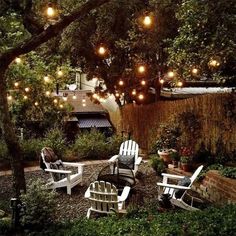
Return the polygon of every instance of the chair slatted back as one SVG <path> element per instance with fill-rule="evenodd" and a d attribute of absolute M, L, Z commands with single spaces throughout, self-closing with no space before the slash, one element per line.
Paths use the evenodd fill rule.
<path fill-rule="evenodd" d="M 132 140 L 128 140 L 124 142 L 121 145 L 119 153 L 121 155 L 134 155 L 135 157 L 135 161 L 138 157 L 138 154 L 139 148 L 138 144 L 134 141 Z"/>
<path fill-rule="evenodd" d="M 199 166 L 190 178 L 191 180 L 191 184 L 190 187 L 196 179 L 197 177 L 200 173 L 203 168 L 203 165 Z"/>
<path fill-rule="evenodd" d="M 111 208 L 115 210 L 116 211 L 118 211 L 118 192 L 115 186 L 110 183 L 102 181 L 94 181 L 96 182 L 90 184 L 90 198 L 89 198 L 91 205 L 92 209 L 95 211 L 107 213 L 108 213 L 112 212 L 110 210 Z"/>

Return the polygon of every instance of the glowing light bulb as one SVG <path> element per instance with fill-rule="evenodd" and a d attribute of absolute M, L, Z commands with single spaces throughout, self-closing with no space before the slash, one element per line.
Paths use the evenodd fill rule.
<path fill-rule="evenodd" d="M 58 106 L 62 109 L 64 107 L 63 104 L 61 104 Z"/>
<path fill-rule="evenodd" d="M 34 105 L 37 106 L 40 104 L 37 102 L 35 102 Z"/>
<path fill-rule="evenodd" d="M 50 96 L 50 91 L 47 91 L 45 92 L 46 96 Z"/>
<path fill-rule="evenodd" d="M 62 77 L 63 76 L 63 72 L 60 68 L 60 71 L 59 69 L 57 73 L 58 77 Z"/>
<path fill-rule="evenodd" d="M 65 101 L 67 101 L 69 99 L 66 97 L 61 98 Z"/>
<path fill-rule="evenodd" d="M 144 99 L 144 95 L 143 94 L 139 94 L 138 98 L 140 99 L 138 100 L 143 100 Z"/>
<path fill-rule="evenodd" d="M 215 59 L 211 59 L 213 60 L 210 60 L 209 65 L 213 67 L 218 67 L 220 64 L 220 62 Z"/>
<path fill-rule="evenodd" d="M 86 99 L 83 98 L 82 101 L 84 104 L 86 101 Z"/>
<path fill-rule="evenodd" d="M 50 4 L 49 2 L 48 7 L 46 11 L 48 17 L 53 17 L 55 14 L 55 9 L 53 8 L 51 2 Z"/>
<path fill-rule="evenodd" d="M 16 56 L 15 61 L 18 65 L 19 64 L 22 62 L 21 58 L 17 57 Z"/>
<path fill-rule="evenodd" d="M 8 95 L 7 98 L 10 102 L 12 99 L 13 99 L 11 95 Z"/>
<path fill-rule="evenodd" d="M 146 70 L 145 66 L 144 65 L 140 65 L 138 68 L 138 72 L 140 73 L 144 73 Z"/>
<path fill-rule="evenodd" d="M 15 82 L 14 85 L 16 87 L 20 86 L 19 85 L 19 82 Z"/>
<path fill-rule="evenodd" d="M 24 100 L 27 100 L 28 98 L 27 94 L 26 96 L 25 94 L 23 97 Z"/>
<path fill-rule="evenodd" d="M 167 74 L 168 78 L 173 78 L 175 75 L 176 74 L 172 71 L 169 71 Z"/>
<path fill-rule="evenodd" d="M 144 80 L 142 80 L 141 83 L 141 85 L 144 85 L 142 86 L 146 85 L 146 81 Z"/>
<path fill-rule="evenodd" d="M 196 75 L 197 73 L 198 75 L 199 70 L 197 68 L 193 68 L 192 70 L 192 74 Z"/>
<path fill-rule="evenodd" d="M 74 100 L 78 97 L 74 94 L 72 97 L 73 100 L 74 98 Z"/>
<path fill-rule="evenodd" d="M 152 20 L 150 16 L 145 16 L 143 20 L 143 22 L 144 26 L 148 26 L 147 27 L 151 26 L 152 22 Z"/>
<path fill-rule="evenodd" d="M 116 97 L 119 97 L 120 95 L 117 91 L 115 94 Z"/>
<path fill-rule="evenodd" d="M 50 79 L 48 75 L 46 75 L 45 77 L 44 75 L 44 80 L 46 83 L 50 82 Z"/>
<path fill-rule="evenodd" d="M 100 101 L 101 102 L 105 102 L 105 99 L 104 98 L 100 98 L 99 102 Z"/>
<path fill-rule="evenodd" d="M 183 86 L 183 82 L 182 81 L 178 81 L 177 85 L 178 87 L 182 87 Z"/>
<path fill-rule="evenodd" d="M 132 95 L 136 95 L 136 91 L 135 88 L 132 92 Z"/>
<path fill-rule="evenodd" d="M 84 107 L 87 105 L 84 103 L 81 105 Z"/>
<path fill-rule="evenodd" d="M 99 96 L 95 93 L 91 96 L 95 99 L 99 98 L 97 97 Z"/>
<path fill-rule="evenodd" d="M 106 51 L 107 51 L 105 47 L 104 46 L 100 46 L 98 49 L 98 53 L 101 55 L 105 55 Z"/>
<path fill-rule="evenodd" d="M 164 84 L 164 79 L 160 79 L 159 82 L 162 84 Z"/>
<path fill-rule="evenodd" d="M 123 86 L 124 85 L 124 81 L 122 80 L 120 80 L 119 83 L 120 86 Z"/>
<path fill-rule="evenodd" d="M 29 92 L 30 90 L 29 86 L 28 88 L 27 86 L 25 89 L 25 92 Z"/>
<path fill-rule="evenodd" d="M 57 104 L 59 102 L 57 101 L 59 100 L 55 99 L 53 100 L 54 104 Z"/>

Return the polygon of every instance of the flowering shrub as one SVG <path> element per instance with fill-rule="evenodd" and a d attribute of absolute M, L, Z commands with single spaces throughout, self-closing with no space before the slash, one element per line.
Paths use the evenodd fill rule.
<path fill-rule="evenodd" d="M 187 163 L 191 162 L 193 153 L 192 149 L 189 147 L 181 147 L 180 151 L 181 159 L 180 159 L 182 163 Z"/>

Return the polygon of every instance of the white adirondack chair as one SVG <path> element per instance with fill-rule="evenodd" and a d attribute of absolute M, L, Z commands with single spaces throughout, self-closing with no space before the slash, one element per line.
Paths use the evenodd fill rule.
<path fill-rule="evenodd" d="M 143 158 L 138 156 L 139 148 L 138 144 L 134 141 L 132 140 L 128 140 L 124 142 L 123 142 L 120 147 L 119 154 L 117 155 L 112 156 L 109 160 L 110 163 L 114 163 L 118 159 L 119 155 L 124 155 L 128 156 L 133 155 L 134 157 L 134 168 L 132 169 L 134 176 L 136 176 L 139 166 L 141 163 L 142 159 Z M 119 172 L 122 173 L 122 171 L 125 172 L 125 170 L 119 169 Z"/>
<path fill-rule="evenodd" d="M 184 178 L 185 176 L 174 175 L 165 173 L 162 173 L 163 178 L 163 182 L 161 183 L 157 183 L 157 184 L 159 187 L 159 193 L 165 194 L 169 194 L 170 196 L 170 200 L 173 205 L 177 206 L 186 210 L 194 211 L 195 210 L 200 210 L 197 208 L 193 207 L 193 203 L 194 199 L 199 200 L 201 200 L 192 196 L 191 197 L 191 205 L 187 204 L 184 200 L 184 196 L 186 195 L 188 189 L 189 190 L 190 190 L 193 183 L 194 182 L 201 171 L 203 167 L 203 165 L 202 165 L 200 166 L 199 166 L 190 178 L 190 184 L 187 185 L 189 186 L 183 186 L 179 185 L 171 184 L 168 183 L 169 180 L 180 180 Z M 179 198 L 176 197 L 175 194 L 177 190 L 183 190 L 182 196 Z"/>
<path fill-rule="evenodd" d="M 117 213 L 125 213 L 125 200 L 126 200 L 128 196 L 130 191 L 130 187 L 126 186 L 124 188 L 122 192 L 121 196 L 118 196 L 118 191 L 116 187 L 110 183 L 108 182 L 100 181 L 96 181 L 92 183 L 91 183 L 89 187 L 86 191 L 84 197 L 85 195 L 85 198 L 89 199 L 91 206 L 88 210 L 87 213 L 87 218 L 91 218 L 90 217 L 92 211 L 99 213 L 104 213 L 108 214 L 116 212 Z"/>
<path fill-rule="evenodd" d="M 71 195 L 71 189 L 75 186 L 80 183 L 82 183 L 83 166 L 84 165 L 80 163 L 62 162 L 62 165 L 66 167 L 75 167 L 77 168 L 77 172 L 73 174 L 71 170 L 69 170 L 55 169 L 51 168 L 51 163 L 55 161 L 57 157 L 56 156 L 51 148 L 46 147 L 41 150 L 41 158 L 46 168 L 44 170 L 47 172 L 49 172 L 51 177 L 46 185 L 49 189 L 54 189 L 64 187 L 68 188 L 67 189 L 67 194 Z M 61 174 L 65 177 L 60 179 L 55 179 L 55 174 Z M 54 158 L 51 161 L 50 158 Z M 51 156 L 49 158 L 48 154 L 49 155 Z"/>

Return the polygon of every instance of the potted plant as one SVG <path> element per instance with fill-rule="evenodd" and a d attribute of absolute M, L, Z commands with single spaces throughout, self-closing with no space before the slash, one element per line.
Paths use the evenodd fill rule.
<path fill-rule="evenodd" d="M 178 163 L 180 159 L 180 157 L 179 153 L 175 150 L 172 149 L 170 153 L 170 158 L 171 156 L 172 163 L 174 167 L 178 167 Z"/>
<path fill-rule="evenodd" d="M 158 175 L 162 175 L 160 174 L 164 172 L 166 167 L 165 168 L 165 164 L 163 160 L 157 155 L 152 155 L 150 158 L 149 165 L 150 163 L 150 165 L 156 173 Z"/>
<path fill-rule="evenodd" d="M 193 154 L 192 149 L 188 147 L 182 147 L 180 151 L 181 156 L 180 160 L 182 169 L 187 172 L 189 172 L 191 169 L 192 156 Z"/>

